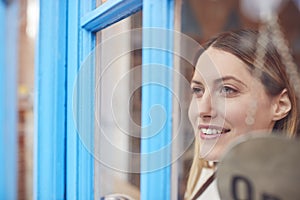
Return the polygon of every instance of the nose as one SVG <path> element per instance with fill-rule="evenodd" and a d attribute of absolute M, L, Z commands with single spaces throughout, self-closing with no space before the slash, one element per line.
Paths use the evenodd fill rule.
<path fill-rule="evenodd" d="M 202 120 L 209 120 L 215 117 L 216 117 L 217 112 L 213 102 L 214 102 L 212 97 L 210 93 L 208 92 L 207 92 L 201 97 L 203 98 L 199 98 L 197 103 L 198 107 L 199 115 Z"/>

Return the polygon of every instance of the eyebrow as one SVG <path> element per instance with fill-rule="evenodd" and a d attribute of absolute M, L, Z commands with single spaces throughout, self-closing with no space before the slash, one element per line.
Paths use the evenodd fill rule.
<path fill-rule="evenodd" d="M 247 85 L 240 80 L 232 76 L 224 76 L 224 77 L 217 79 L 214 81 L 216 84 L 221 82 L 229 80 L 233 80 L 247 87 Z M 191 82 L 197 84 L 202 85 L 202 82 L 196 80 L 192 80 Z"/>
<path fill-rule="evenodd" d="M 217 79 L 213 82 L 218 83 L 225 81 L 232 80 L 233 80 L 245 86 L 246 88 L 247 86 L 245 83 L 238 79 L 232 76 L 224 76 L 224 77 Z"/>
<path fill-rule="evenodd" d="M 194 80 L 193 80 L 190 82 L 200 85 L 202 85 L 202 83 L 198 81 Z"/>

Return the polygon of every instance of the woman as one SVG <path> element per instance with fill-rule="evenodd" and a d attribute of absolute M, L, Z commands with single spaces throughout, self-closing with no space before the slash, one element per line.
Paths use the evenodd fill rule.
<path fill-rule="evenodd" d="M 258 32 L 250 30 L 239 30 L 237 31 L 223 33 L 214 38 L 204 45 L 204 50 L 199 57 L 196 66 L 191 83 L 191 87 L 193 95 L 190 106 L 189 113 L 189 117 L 195 133 L 195 153 L 193 163 L 191 168 L 185 198 L 188 199 L 218 199 L 218 193 L 213 178 L 216 164 L 227 146 L 239 136 L 251 132 L 268 132 L 281 131 L 285 133 L 290 137 L 295 136 L 298 128 L 297 121 L 298 110 L 295 91 L 286 74 L 284 65 L 281 61 L 280 56 L 271 42 L 269 42 L 265 45 L 258 44 Z M 264 58 L 264 62 L 259 63 L 256 59 L 257 48 L 263 49 Z"/>

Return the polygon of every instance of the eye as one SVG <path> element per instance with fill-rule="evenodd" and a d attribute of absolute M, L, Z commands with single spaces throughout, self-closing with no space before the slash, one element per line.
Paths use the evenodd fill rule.
<path fill-rule="evenodd" d="M 193 94 L 198 98 L 202 97 L 204 93 L 204 88 L 200 87 L 196 86 L 198 87 L 195 86 L 191 88 Z"/>
<path fill-rule="evenodd" d="M 222 96 L 229 97 L 236 95 L 238 92 L 238 90 L 233 88 L 229 86 L 223 86 L 219 89 L 221 90 L 219 91 Z"/>

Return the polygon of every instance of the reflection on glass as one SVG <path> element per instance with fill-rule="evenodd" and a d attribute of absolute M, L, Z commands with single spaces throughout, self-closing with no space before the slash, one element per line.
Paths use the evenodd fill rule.
<path fill-rule="evenodd" d="M 108 0 L 96 0 L 96 6 L 98 7 L 107 1 Z"/>
<path fill-rule="evenodd" d="M 139 191 L 140 181 L 138 172 L 140 161 L 130 153 L 140 153 L 140 133 L 141 89 L 135 86 L 141 82 L 142 44 L 142 36 L 127 32 L 141 26 L 141 12 L 131 16 L 108 28 L 97 33 L 96 64 L 96 101 L 95 159 L 95 200 L 108 194 L 121 193 L 139 199 Z M 249 16 L 245 10 L 244 1 L 238 0 L 176 0 L 175 17 L 175 29 L 200 43 L 223 31 L 241 28 L 250 28 L 257 29 L 262 24 Z M 278 10 L 280 24 L 291 47 L 296 62 L 300 65 L 300 26 L 299 22 L 300 12 L 295 1 L 288 1 Z M 172 198 L 177 199 L 183 199 L 190 166 L 193 158 L 193 147 L 191 147 L 172 165 Z M 180 143 L 173 144 L 173 152 L 182 150 L 189 138 L 193 132 L 186 114 L 188 110 L 190 91 L 185 91 L 180 83 L 173 84 L 176 91 L 180 91 L 180 106 L 186 116 L 180 124 Z M 190 81 L 193 70 L 193 65 L 174 55 L 174 68 Z M 189 48 L 179 41 L 174 41 L 175 46 L 186 52 Z M 173 129 L 178 131 L 176 123 L 179 119 L 174 108 Z M 129 153 L 119 154 L 118 150 Z M 97 5 L 105 2 L 98 0 Z M 113 152 L 108 150 L 114 147 Z"/>
<path fill-rule="evenodd" d="M 18 187 L 18 199 L 33 199 L 33 151 L 34 125 L 33 106 L 34 102 L 33 98 L 34 84 L 34 74 L 35 42 L 37 35 L 37 28 L 39 16 L 38 15 L 38 2 L 35 0 L 27 0 L 25 1 L 20 1 L 19 30 L 19 37 L 18 44 L 19 52 L 17 60 L 19 60 L 18 67 L 18 106 Z"/>
<path fill-rule="evenodd" d="M 133 29 L 141 27 L 141 20 L 142 13 L 139 12 L 97 33 L 96 62 L 96 75 L 95 126 L 95 199 L 99 199 L 104 196 L 109 194 L 120 193 L 139 199 L 140 178 L 139 174 L 140 158 L 139 160 L 140 146 L 140 124 L 141 102 L 141 89 L 138 85 L 141 83 L 142 45 L 141 32 L 131 32 Z"/>
<path fill-rule="evenodd" d="M 232 0 L 180 0 L 176 0 L 175 29 L 187 35 L 197 41 L 201 44 L 221 32 L 234 29 L 245 28 L 258 29 L 263 24 L 258 20 L 258 16 L 253 16 L 253 9 L 248 8 L 257 8 L 262 1 Z M 300 10 L 297 4 L 299 1 L 284 1 L 285 2 L 275 8 L 279 18 L 278 21 L 281 28 L 290 46 L 296 63 L 299 67 L 300 61 Z M 193 148 L 190 148 L 175 165 L 178 183 L 177 188 L 178 199 L 183 199 L 186 183 L 193 157 Z M 176 68 L 180 69 L 182 74 L 186 74 L 187 78 L 192 73 L 191 66 L 183 60 L 179 60 L 175 64 Z M 177 41 L 175 41 L 182 51 L 188 50 L 188 47 Z M 186 122 L 186 128 L 183 128 L 183 135 L 188 131 L 193 131 L 188 129 L 188 122 Z M 174 193 L 177 190 L 173 188 Z M 180 91 L 180 85 L 178 89 Z M 187 92 L 185 95 L 189 95 Z M 186 102 L 188 105 L 188 100 Z"/>

